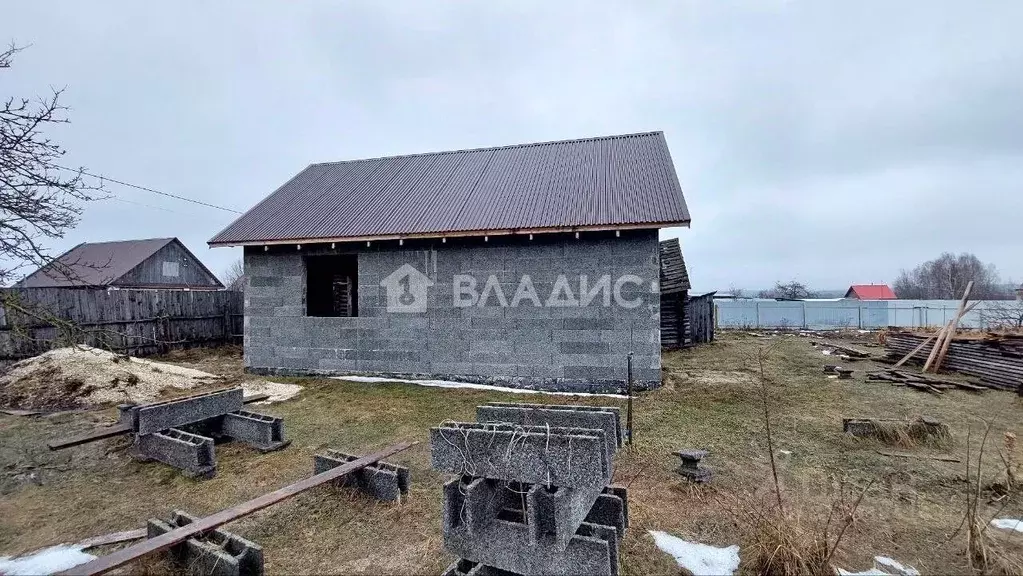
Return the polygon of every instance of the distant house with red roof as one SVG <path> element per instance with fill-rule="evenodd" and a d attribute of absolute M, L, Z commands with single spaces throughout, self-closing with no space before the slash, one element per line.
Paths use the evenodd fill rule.
<path fill-rule="evenodd" d="M 844 297 L 848 299 L 869 300 L 886 300 L 897 299 L 897 296 L 889 286 L 885 284 L 871 284 L 869 285 L 852 285 L 848 290 Z"/>

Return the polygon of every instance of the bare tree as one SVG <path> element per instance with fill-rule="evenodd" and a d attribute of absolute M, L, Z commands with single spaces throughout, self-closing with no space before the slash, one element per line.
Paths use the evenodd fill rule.
<path fill-rule="evenodd" d="M 1018 300 L 1008 301 L 993 303 L 986 303 L 981 313 L 984 320 L 988 327 L 1000 329 L 1016 329 L 1023 328 L 1023 301 Z"/>
<path fill-rule="evenodd" d="M 810 290 L 805 284 L 793 280 L 787 283 L 777 282 L 772 290 L 763 290 L 759 292 L 758 297 L 763 298 L 804 299 L 817 297 L 817 293 Z"/>
<path fill-rule="evenodd" d="M 950 253 L 944 253 L 936 259 L 925 262 L 910 271 L 902 270 L 892 286 L 900 299 L 960 299 L 967 284 L 972 281 L 971 299 L 990 300 L 1012 298 L 1011 292 L 1001 283 L 996 267 L 992 264 L 984 264 L 975 254 L 965 253 L 957 255 Z"/>
<path fill-rule="evenodd" d="M 735 299 L 739 299 L 746 298 L 746 290 L 738 287 L 734 283 L 729 285 L 728 291 Z"/>
<path fill-rule="evenodd" d="M 60 238 L 80 220 L 82 202 L 97 199 L 103 183 L 92 184 L 85 181 L 83 171 L 71 172 L 62 170 L 57 163 L 66 151 L 43 133 L 50 126 L 69 122 L 66 115 L 68 108 L 59 102 L 64 90 L 51 88 L 51 94 L 34 99 L 9 96 L 0 106 L 0 283 L 8 283 L 17 272 L 27 267 L 38 267 L 51 262 L 44 245 L 47 241 Z M 13 45 L 0 53 L 0 71 L 10 67 L 14 56 L 24 48 Z"/>
<path fill-rule="evenodd" d="M 222 278 L 223 283 L 229 290 L 236 291 L 242 291 L 244 284 L 244 266 L 243 259 L 239 258 L 230 265 L 224 272 Z"/>

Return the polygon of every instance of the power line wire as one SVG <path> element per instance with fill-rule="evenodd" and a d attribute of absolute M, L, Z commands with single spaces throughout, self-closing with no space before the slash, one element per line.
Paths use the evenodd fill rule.
<path fill-rule="evenodd" d="M 126 203 L 158 210 L 181 215 L 194 215 L 191 214 L 180 212 L 164 207 L 152 205 L 123 198 L 116 195 L 111 195 L 105 200 L 112 200 Z"/>
<path fill-rule="evenodd" d="M 64 170 L 79 173 L 83 175 L 114 183 L 128 187 L 153 193 L 200 205 L 238 214 L 243 214 L 240 211 L 225 207 L 212 204 L 186 197 L 169 193 L 111 178 L 90 173 L 83 170 L 74 169 L 54 164 L 54 167 Z"/>

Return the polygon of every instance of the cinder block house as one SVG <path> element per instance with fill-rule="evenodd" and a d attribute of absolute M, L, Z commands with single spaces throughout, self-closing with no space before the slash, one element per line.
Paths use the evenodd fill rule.
<path fill-rule="evenodd" d="M 660 384 L 659 228 L 689 225 L 690 217 L 662 132 L 636 134 L 310 165 L 210 240 L 210 246 L 244 246 L 245 286 L 245 365 L 252 372 L 294 374 L 365 374 L 439 378 L 554 390 L 591 391 L 621 390 L 627 378 L 627 353 L 634 352 L 634 378 L 643 387 Z"/>

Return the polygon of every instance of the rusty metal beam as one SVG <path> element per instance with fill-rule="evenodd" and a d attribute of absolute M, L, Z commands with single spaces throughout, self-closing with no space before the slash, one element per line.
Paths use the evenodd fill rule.
<path fill-rule="evenodd" d="M 328 482 L 377 462 L 391 455 L 409 448 L 419 442 L 403 442 L 287 486 L 224 510 L 163 534 L 60 573 L 66 576 L 89 576 L 102 574 L 152 553 L 167 549 L 174 545 L 292 497 L 306 490 Z"/>

